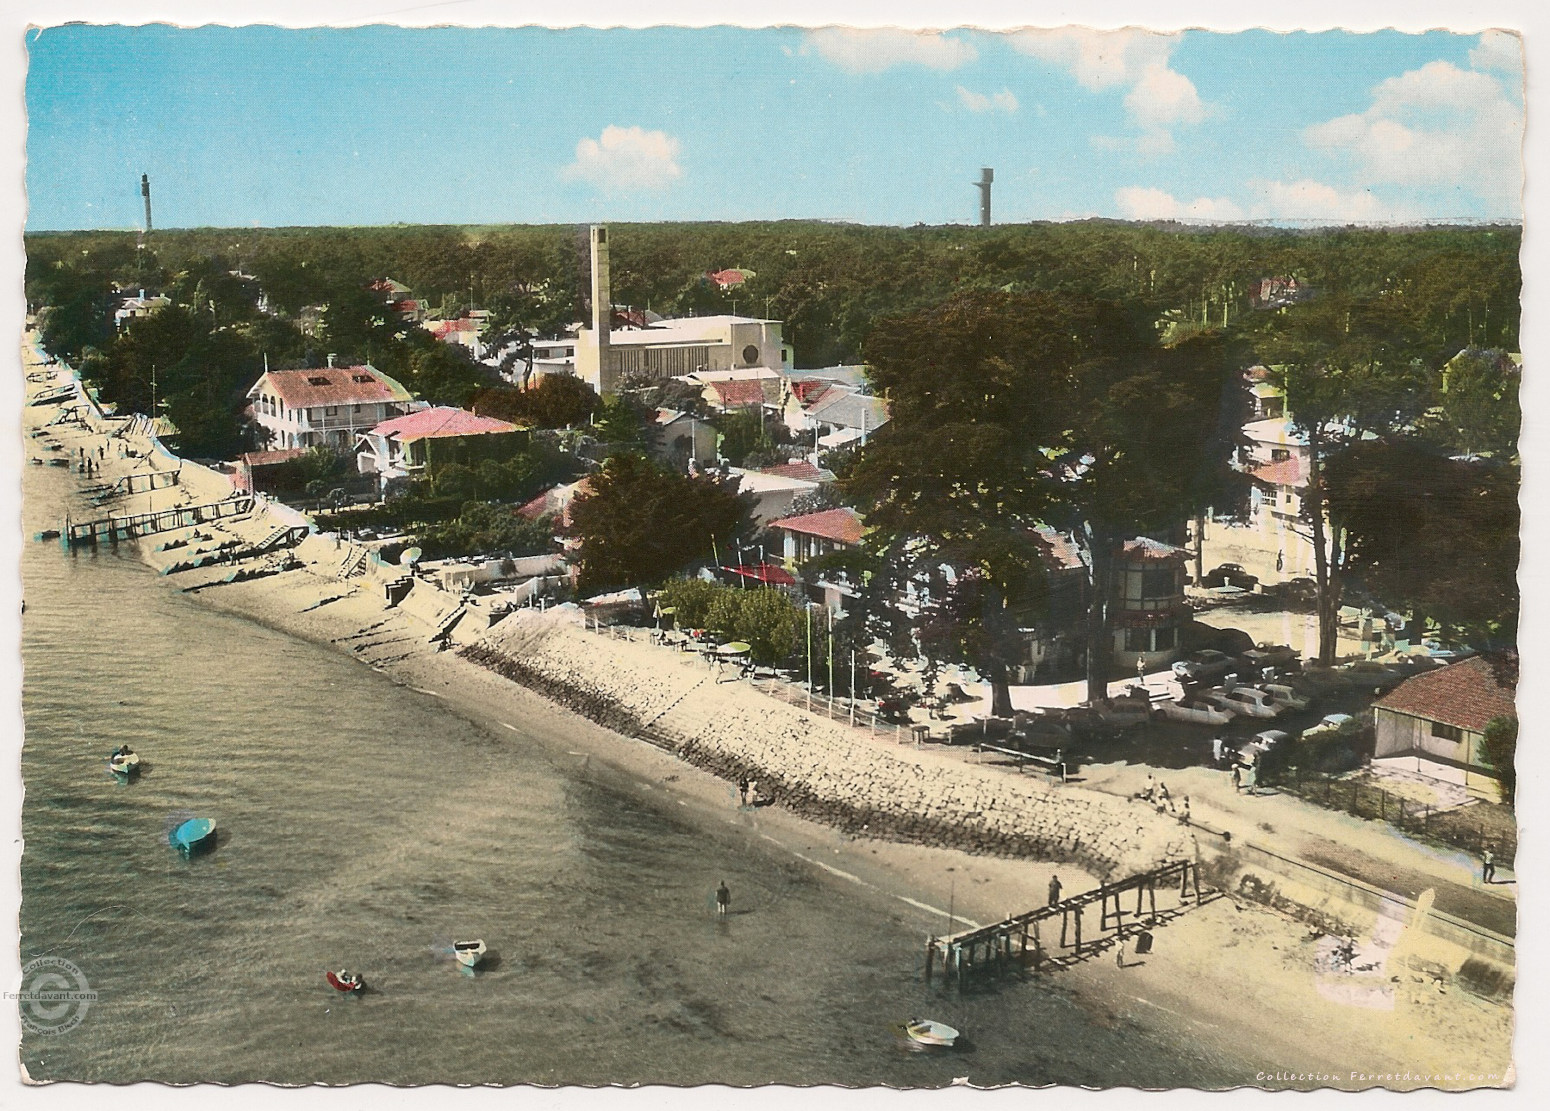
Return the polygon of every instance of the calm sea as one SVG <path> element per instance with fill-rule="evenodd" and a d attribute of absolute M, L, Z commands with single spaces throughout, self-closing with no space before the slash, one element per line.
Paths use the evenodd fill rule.
<path fill-rule="evenodd" d="M 78 964 L 99 996 L 80 1025 L 62 1036 L 25 1035 L 20 1055 L 33 1078 L 87 1080 L 588 1084 L 701 1082 L 937 1086 L 966 1075 L 974 1081 L 1159 1086 L 1239 1083 L 1246 1069 L 1126 1021 L 1098 1024 L 1056 990 L 1026 983 L 960 999 L 923 986 L 920 943 L 934 922 L 896 900 L 843 886 L 735 830 L 697 828 L 665 795 L 567 755 L 564 735 L 491 734 L 342 655 L 201 607 L 127 555 L 64 552 L 57 543 L 28 542 L 25 550 L 22 961 L 53 954 Z M 55 524 L 74 495 L 71 476 L 55 468 L 26 467 L 25 535 Z M 908 1052 L 889 1027 L 918 1012 L 958 1024 L 972 1039 L 962 1052 Z M 214 853 L 186 861 L 167 846 L 167 828 L 189 814 L 217 818 L 221 838 Z M 144 755 L 147 773 L 125 786 L 105 771 L 107 751 L 125 740 Z M 450 957 L 451 940 L 483 936 L 492 955 L 478 975 L 461 974 Z M 341 999 L 323 983 L 325 969 L 361 969 L 371 991 Z M 737 912 L 718 921 L 711 892 L 725 878 Z"/>

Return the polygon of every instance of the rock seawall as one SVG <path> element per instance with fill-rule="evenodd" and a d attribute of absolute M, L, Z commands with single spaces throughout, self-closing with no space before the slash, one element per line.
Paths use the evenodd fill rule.
<path fill-rule="evenodd" d="M 1102 878 L 1116 878 L 1144 871 L 1167 861 L 1197 856 L 1189 828 L 1140 804 L 1069 785 L 1047 783 L 968 763 L 943 752 L 902 747 L 763 695 L 742 682 L 723 684 L 705 663 L 663 648 L 600 636 L 577 627 L 573 618 L 524 612 L 505 619 L 462 655 L 610 729 L 661 744 L 695 766 L 733 782 L 746 775 L 790 811 L 848 834 L 955 848 L 974 853 L 1076 863 Z"/>

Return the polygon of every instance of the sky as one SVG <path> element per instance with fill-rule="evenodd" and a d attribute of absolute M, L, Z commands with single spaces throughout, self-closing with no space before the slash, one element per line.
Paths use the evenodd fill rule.
<path fill-rule="evenodd" d="M 980 167 L 993 167 L 996 222 L 1093 217 L 1334 223 L 1522 218 L 1523 53 L 1511 33 L 1097 31 L 1074 28 L 1015 32 L 770 28 L 340 28 L 97 26 L 75 24 L 27 32 L 27 182 L 30 230 L 138 227 L 140 173 L 150 174 L 157 227 L 819 218 L 896 225 L 976 222 Z"/>

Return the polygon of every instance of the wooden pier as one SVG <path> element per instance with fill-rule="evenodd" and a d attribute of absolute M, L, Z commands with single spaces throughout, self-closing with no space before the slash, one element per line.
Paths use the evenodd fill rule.
<path fill-rule="evenodd" d="M 253 511 L 254 499 L 249 495 L 240 495 L 217 502 L 142 513 L 107 517 L 85 522 L 67 522 L 61 532 L 61 543 L 68 547 L 105 543 L 115 544 L 121 541 L 223 519 L 243 516 Z"/>
<path fill-rule="evenodd" d="M 1124 936 L 1128 926 L 1157 924 L 1202 900 L 1197 863 L 1178 861 L 1006 919 L 994 924 L 927 940 L 925 976 L 928 985 L 939 965 L 945 980 L 961 986 L 970 976 L 1003 974 L 1028 965 L 1037 973 L 1047 964 L 1063 964 L 1082 958 L 1115 936 Z M 1084 938 L 1084 912 L 1090 912 L 1096 903 L 1098 912 L 1097 929 Z M 1059 919 L 1059 935 L 1052 955 L 1041 927 L 1048 924 L 1053 935 L 1054 920 Z M 1158 889 L 1168 895 L 1177 890 L 1173 905 L 1158 909 Z M 1134 911 L 1126 911 L 1124 904 L 1133 892 L 1135 898 Z"/>

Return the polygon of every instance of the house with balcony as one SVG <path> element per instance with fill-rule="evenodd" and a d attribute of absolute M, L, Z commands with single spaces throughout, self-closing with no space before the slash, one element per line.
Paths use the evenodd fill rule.
<path fill-rule="evenodd" d="M 352 450 L 359 436 L 387 420 L 423 407 L 401 383 L 368 365 L 334 367 L 332 355 L 326 368 L 266 371 L 247 392 L 252 418 L 269 450 L 326 446 L 342 453 Z"/>
<path fill-rule="evenodd" d="M 393 484 L 420 475 L 432 463 L 471 463 L 486 459 L 507 459 L 528 443 L 528 433 L 513 424 L 453 407 L 439 406 L 416 411 L 381 422 L 360 437 L 356 445 L 359 473 L 377 475 L 383 493 Z"/>

